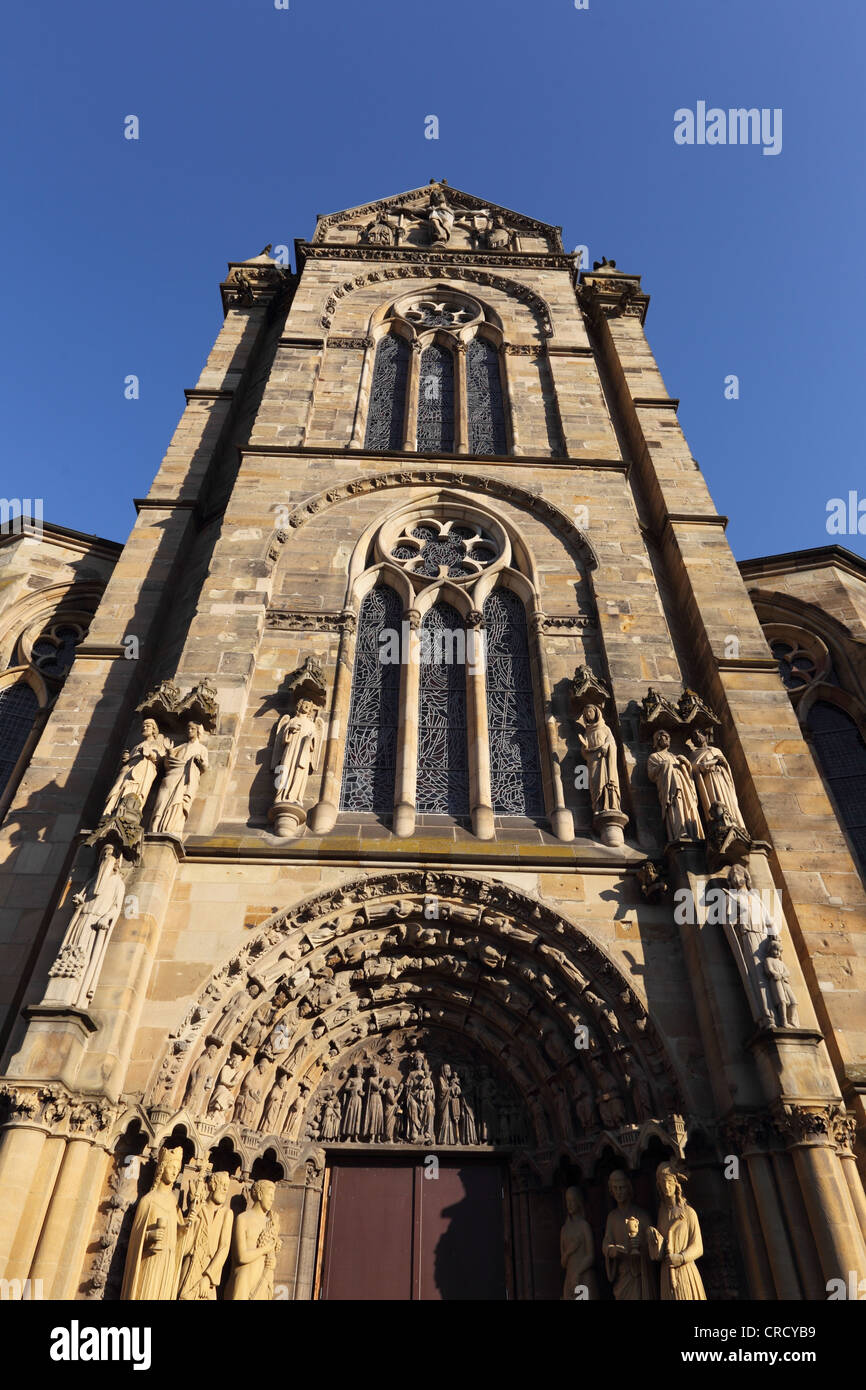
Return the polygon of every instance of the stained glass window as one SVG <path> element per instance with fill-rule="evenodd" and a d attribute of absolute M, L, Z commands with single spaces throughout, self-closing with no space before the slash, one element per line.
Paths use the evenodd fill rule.
<path fill-rule="evenodd" d="M 13 685 L 0 688 L 0 795 L 5 788 L 22 752 L 33 727 L 34 721 L 39 708 L 39 701 L 33 689 L 22 680 Z"/>
<path fill-rule="evenodd" d="M 499 588 L 485 600 L 483 611 L 486 623 L 486 678 L 493 810 L 499 814 L 534 816 L 542 814 L 544 809 L 525 609 L 519 598 L 509 590 Z"/>
<path fill-rule="evenodd" d="M 467 351 L 467 371 L 469 450 L 470 454 L 506 454 L 507 448 L 504 411 L 498 354 L 492 344 L 483 338 L 474 337 Z"/>
<path fill-rule="evenodd" d="M 419 736 L 416 807 L 419 814 L 436 813 L 465 816 L 469 813 L 466 709 L 466 666 L 465 631 L 459 614 L 449 604 L 437 603 L 427 614 L 422 623 L 419 705 Z"/>
<path fill-rule="evenodd" d="M 383 643 L 380 639 L 383 633 L 401 634 L 402 606 L 397 593 L 386 586 L 372 589 L 362 603 L 358 622 L 351 702 L 345 752 L 341 805 L 343 810 L 368 811 L 389 814 L 393 808 L 395 779 L 400 677 L 399 651 L 393 640 Z"/>
<path fill-rule="evenodd" d="M 454 371 L 452 355 L 444 346 L 433 343 L 421 355 L 418 397 L 418 415 L 417 448 L 419 452 L 452 453 L 454 448 Z"/>
<path fill-rule="evenodd" d="M 845 711 L 827 701 L 816 701 L 807 717 L 814 753 L 836 806 L 837 812 L 850 838 L 862 871 L 866 873 L 866 746 L 855 723 Z"/>
<path fill-rule="evenodd" d="M 393 334 L 381 338 L 376 352 L 365 443 L 367 449 L 399 450 L 403 448 L 406 390 L 410 353 L 410 349 L 406 340 Z"/>

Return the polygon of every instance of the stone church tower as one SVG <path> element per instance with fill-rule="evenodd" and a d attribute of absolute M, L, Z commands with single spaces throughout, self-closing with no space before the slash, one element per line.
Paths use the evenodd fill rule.
<path fill-rule="evenodd" d="M 321 218 L 291 273 L 266 253 L 229 267 L 223 326 L 126 545 L 100 580 L 101 596 L 35 746 L 19 759 L 0 828 L 0 988 L 3 1011 L 0 1278 L 37 1281 L 49 1298 L 597 1298 L 826 1299 L 830 1280 L 866 1279 L 866 1204 L 856 1155 L 866 1066 L 863 882 L 740 572 L 643 332 L 648 302 L 639 278 L 606 261 L 582 273 L 555 228 L 440 184 Z"/>

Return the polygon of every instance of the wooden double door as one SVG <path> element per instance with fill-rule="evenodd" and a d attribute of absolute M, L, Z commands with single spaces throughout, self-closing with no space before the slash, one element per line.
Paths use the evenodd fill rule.
<path fill-rule="evenodd" d="M 328 1166 L 318 1297 L 329 1300 L 503 1300 L 509 1296 L 507 1170 L 502 1163 L 485 1159 L 439 1159 L 438 1164 L 421 1154 L 411 1161 L 383 1162 L 376 1158 L 335 1158 Z"/>

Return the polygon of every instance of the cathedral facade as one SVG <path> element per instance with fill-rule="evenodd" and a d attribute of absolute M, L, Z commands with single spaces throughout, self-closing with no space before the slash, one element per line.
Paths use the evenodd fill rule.
<path fill-rule="evenodd" d="M 866 564 L 839 546 L 737 563 L 643 331 L 649 301 L 638 277 L 607 261 L 583 271 L 555 227 L 440 184 L 319 218 L 290 271 L 266 252 L 228 267 L 223 325 L 125 547 L 47 525 L 0 538 L 0 1280 L 53 1299 L 162 1300 L 396 1299 L 815 1300 L 854 1295 L 866 1276 L 866 1205 L 861 1174 L 865 1075 Z"/>

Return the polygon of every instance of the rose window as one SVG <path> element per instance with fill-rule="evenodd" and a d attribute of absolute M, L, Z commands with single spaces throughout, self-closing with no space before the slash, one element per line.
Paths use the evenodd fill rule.
<path fill-rule="evenodd" d="M 808 651 L 788 640 L 776 640 L 771 643 L 771 650 L 779 665 L 779 669 L 784 685 L 790 690 L 802 689 L 813 681 L 817 674 L 817 666 L 814 658 Z"/>
<path fill-rule="evenodd" d="M 454 329 L 459 328 L 477 317 L 477 312 L 459 303 L 439 301 L 431 298 L 420 300 L 402 311 L 402 316 L 416 328 L 444 327 Z"/>
<path fill-rule="evenodd" d="M 391 558 L 399 562 L 412 574 L 429 579 L 448 578 L 459 580 L 474 578 L 497 558 L 498 548 L 493 538 L 477 526 L 461 522 L 425 519 L 401 534 L 391 549 Z"/>

